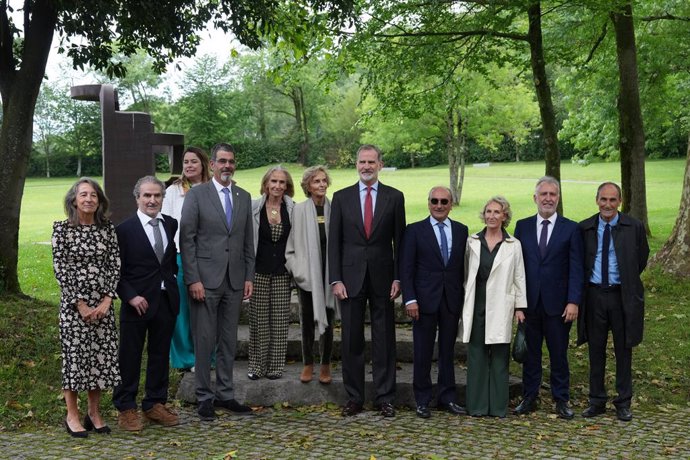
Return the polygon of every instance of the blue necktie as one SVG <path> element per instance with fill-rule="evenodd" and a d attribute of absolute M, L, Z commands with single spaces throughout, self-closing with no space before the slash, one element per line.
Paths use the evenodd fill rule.
<path fill-rule="evenodd" d="M 441 250 L 444 266 L 447 265 L 449 257 L 448 248 L 448 243 L 446 235 L 444 229 L 446 225 L 442 222 L 438 222 L 437 227 L 438 225 L 440 236 L 441 246 Z"/>
<path fill-rule="evenodd" d="M 548 220 L 542 220 L 542 228 L 539 241 L 539 248 L 541 257 L 544 258 L 546 254 L 547 243 L 548 237 L 548 226 L 551 222 Z"/>
<path fill-rule="evenodd" d="M 601 283 L 602 287 L 609 287 L 609 251 L 611 235 L 611 228 L 609 224 L 606 224 L 603 234 L 602 249 L 601 272 Z"/>
<path fill-rule="evenodd" d="M 225 209 L 226 223 L 229 231 L 231 229 L 232 221 L 232 214 L 233 210 L 231 201 L 229 196 L 230 192 L 228 188 L 224 187 L 222 190 L 225 196 Z"/>

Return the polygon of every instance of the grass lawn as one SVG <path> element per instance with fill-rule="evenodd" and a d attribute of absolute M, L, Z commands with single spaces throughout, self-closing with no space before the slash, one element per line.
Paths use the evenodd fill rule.
<path fill-rule="evenodd" d="M 57 423 L 64 415 L 60 386 L 60 361 L 57 324 L 57 308 L 59 293 L 53 274 L 50 241 L 53 221 L 64 219 L 62 200 L 73 179 L 32 179 L 27 180 L 23 199 L 19 239 L 20 250 L 19 275 L 23 291 L 36 300 L 2 299 L 0 309 L 0 413 L 0 430 L 38 423 Z M 661 405 L 667 407 L 690 404 L 690 378 L 686 370 L 690 357 L 690 330 L 680 325 L 687 324 L 689 281 L 673 279 L 651 269 L 645 276 L 647 291 L 646 335 L 643 344 L 635 350 L 633 365 L 636 405 L 647 407 Z M 514 164 L 493 164 L 489 167 L 467 167 L 461 205 L 453 210 L 451 217 L 466 223 L 472 232 L 482 229 L 478 214 L 486 199 L 500 193 L 510 200 L 513 210 L 513 222 L 536 212 L 532 197 L 535 182 L 543 173 L 543 162 Z M 673 227 L 678 210 L 685 160 L 647 161 L 647 202 L 652 236 L 650 245 L 654 253 L 665 241 Z M 585 167 L 564 163 L 561 171 L 565 216 L 578 221 L 597 212 L 594 197 L 598 184 L 607 180 L 619 181 L 620 167 L 618 163 L 597 163 Z M 448 184 L 447 167 L 384 171 L 380 175 L 381 181 L 405 192 L 408 223 L 427 216 L 426 197 L 431 186 Z M 573 398 L 584 403 L 587 393 L 587 347 L 571 348 Z M 237 171 L 236 176 L 239 185 L 257 196 L 261 178 L 266 168 Z M 331 192 L 356 182 L 355 170 L 333 170 Z M 297 183 L 301 179 L 302 167 L 287 165 Z M 304 198 L 298 184 L 296 201 Z M 613 382 L 613 372 L 606 378 Z M 132 212 L 136 204 L 132 198 Z M 511 371 L 518 373 L 516 365 Z"/>

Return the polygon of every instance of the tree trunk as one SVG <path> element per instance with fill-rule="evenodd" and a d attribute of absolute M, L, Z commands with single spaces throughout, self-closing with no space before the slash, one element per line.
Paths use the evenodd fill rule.
<path fill-rule="evenodd" d="M 648 223 L 646 195 L 644 131 L 639 92 L 634 24 L 631 3 L 627 3 L 620 11 L 611 12 L 610 16 L 614 24 L 616 39 L 616 48 L 619 72 L 619 92 L 618 99 L 619 129 L 619 146 L 621 162 L 622 210 L 643 222 L 648 235 L 650 231 Z"/>
<path fill-rule="evenodd" d="M 560 182 L 561 178 L 560 169 L 560 154 L 558 140 L 558 131 L 556 125 L 556 118 L 550 88 L 546 71 L 541 22 L 541 13 L 540 2 L 535 2 L 528 7 L 529 28 L 528 35 L 531 57 L 531 63 L 533 74 L 533 80 L 540 111 L 545 149 L 545 174 L 554 177 Z M 561 192 L 561 199 L 558 205 L 558 213 L 562 215 L 563 211 L 563 197 Z"/>
<path fill-rule="evenodd" d="M 663 271 L 682 277 L 690 277 L 690 136 L 689 138 L 686 159 L 686 163 L 683 187 L 678 215 L 672 232 L 668 239 L 660 250 L 655 255 L 651 260 L 650 265 L 657 265 L 661 267 Z"/>
<path fill-rule="evenodd" d="M 309 143 L 305 108 L 303 94 L 302 90 L 300 86 L 295 86 L 292 91 L 291 98 L 293 102 L 295 115 L 295 122 L 296 120 L 295 128 L 300 138 L 300 148 L 298 162 L 303 165 L 307 165 L 308 159 Z"/>
<path fill-rule="evenodd" d="M 459 160 L 455 143 L 454 128 L 455 130 L 454 116 L 452 108 L 449 108 L 446 115 L 446 134 L 445 138 L 449 169 L 449 187 L 451 191 L 452 199 L 454 205 L 459 203 L 458 198 L 458 184 L 459 180 L 458 173 Z"/>
<path fill-rule="evenodd" d="M 0 208 L 0 295 L 21 294 L 18 278 L 18 237 L 21 202 L 31 149 L 35 105 L 46 66 L 57 18 L 53 2 L 46 0 L 38 0 L 33 6 L 30 27 L 25 30 L 29 34 L 24 39 L 24 46 L 20 69 L 15 69 L 17 64 L 12 57 L 13 40 L 0 40 L 0 92 L 2 96 L 3 117 L 0 132 L 0 162 L 3 166 L 4 180 L 0 182 L 0 194 L 3 198 L 3 204 Z M 6 16 L 3 20 L 6 26 Z M 0 12 L 4 16 L 6 11 Z"/>
<path fill-rule="evenodd" d="M 449 175 L 450 181 L 449 185 L 454 206 L 460 204 L 464 179 L 465 155 L 466 141 L 465 141 L 463 121 L 460 111 L 456 111 L 452 108 L 449 108 L 446 116 L 446 144 L 449 166 Z"/>
<path fill-rule="evenodd" d="M 81 149 L 80 149 L 77 155 L 77 164 L 76 177 L 82 177 L 82 156 Z"/>
<path fill-rule="evenodd" d="M 266 116 L 265 111 L 265 100 L 262 94 L 258 102 L 258 121 L 259 135 L 262 142 L 266 142 L 267 140 Z"/>

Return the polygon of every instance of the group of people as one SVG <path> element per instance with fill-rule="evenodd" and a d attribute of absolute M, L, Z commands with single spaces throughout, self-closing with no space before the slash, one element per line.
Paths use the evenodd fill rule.
<path fill-rule="evenodd" d="M 535 410 L 541 379 L 541 348 L 545 339 L 551 360 L 551 390 L 559 417 L 573 418 L 569 401 L 568 340 L 571 324 L 578 320 L 578 343 L 590 342 L 590 405 L 583 417 L 604 414 L 607 398 L 604 376 L 608 330 L 612 329 L 616 356 L 616 413 L 620 420 L 631 420 L 631 350 L 642 338 L 643 288 L 640 277 L 649 253 L 643 224 L 618 211 L 621 195 L 617 184 L 606 182 L 596 192 L 599 214 L 578 224 L 556 214 L 560 193 L 559 182 L 547 176 L 538 181 L 534 196 L 538 215 L 517 222 L 514 237 L 505 232 L 512 215 L 509 202 L 500 195 L 490 198 L 479 215 L 485 229 L 470 236 L 467 226 L 449 218 L 453 196 L 447 187 L 433 187 L 428 196 L 429 217 L 406 227 L 403 193 L 377 180 L 383 164 L 379 148 L 363 144 L 357 153 L 358 182 L 327 197 L 330 177 L 322 165 L 306 169 L 300 185 L 308 199 L 294 203 L 294 183 L 287 169 L 271 166 L 261 181 L 260 198 L 253 200 L 233 179 L 237 164 L 233 146 L 223 143 L 213 146 L 210 160 L 202 149 L 190 147 L 184 152 L 182 176 L 167 188 L 154 176 L 143 176 L 133 187 L 138 211 L 116 227 L 108 219 L 108 201 L 99 184 L 85 177 L 75 183 L 64 198 L 67 220 L 53 224 L 54 269 L 61 289 L 60 325 L 63 385 L 67 411 L 64 427 L 74 437 L 111 432 L 99 411 L 100 391 L 112 387 L 119 428 L 136 432 L 144 428 L 137 399 L 144 344 L 147 348 L 145 395 L 140 403 L 144 418 L 168 427 L 179 423 L 178 415 L 167 406 L 169 366 L 194 369 L 198 416 L 203 420 L 214 420 L 216 407 L 241 414 L 252 410 L 235 399 L 233 373 L 241 302 L 249 299 L 250 333 L 248 379 L 280 379 L 284 371 L 292 284 L 297 285 L 302 333 L 303 369 L 299 379 L 306 384 L 314 378 L 315 339 L 318 335 L 319 383 L 330 384 L 334 320 L 340 315 L 342 325 L 342 378 L 348 401 L 341 411 L 344 417 L 362 412 L 365 400 L 365 310 L 369 306 L 375 408 L 385 417 L 395 417 L 396 362 L 394 300 L 402 294 L 406 312 L 413 320 L 414 360 L 414 391 L 418 417 L 430 418 L 432 356 L 438 331 L 438 407 L 451 413 L 505 417 L 508 410 L 508 370 L 513 321 L 525 322 L 528 356 L 523 368 L 524 398 L 514 413 L 525 414 Z M 467 344 L 467 384 L 466 409 L 457 403 L 454 369 L 456 337 Z M 78 391 L 88 392 L 88 411 L 82 421 L 78 407 Z M 111 302 L 121 299 L 119 341 Z M 211 379 L 212 365 L 215 369 L 215 389 Z"/>

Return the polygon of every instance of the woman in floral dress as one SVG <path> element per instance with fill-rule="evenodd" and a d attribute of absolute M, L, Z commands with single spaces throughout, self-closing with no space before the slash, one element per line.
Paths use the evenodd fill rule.
<path fill-rule="evenodd" d="M 98 434 L 111 432 L 100 415 L 99 406 L 101 391 L 120 383 L 117 334 L 112 303 L 119 278 L 120 268 L 119 250 L 114 226 L 108 219 L 108 201 L 101 187 L 93 179 L 81 178 L 68 191 L 64 203 L 67 220 L 54 223 L 52 239 L 54 271 L 61 290 L 59 325 L 62 354 L 62 386 L 67 407 L 67 416 L 64 422 L 67 432 L 75 437 L 87 437 L 88 431 L 95 430 Z M 88 391 L 88 411 L 82 423 L 79 416 L 78 391 Z"/>

